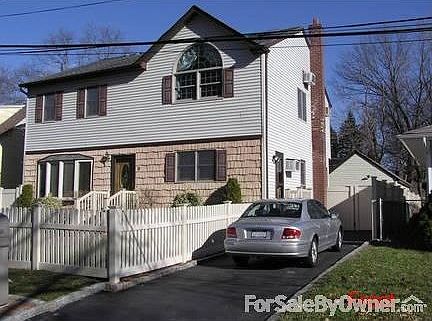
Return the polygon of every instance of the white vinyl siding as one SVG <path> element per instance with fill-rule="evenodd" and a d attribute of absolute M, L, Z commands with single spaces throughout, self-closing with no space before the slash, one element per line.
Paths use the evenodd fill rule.
<path fill-rule="evenodd" d="M 274 45 L 276 47 L 289 47 L 289 49 L 271 48 L 268 57 L 268 181 L 269 197 L 275 197 L 275 166 L 272 162 L 272 158 L 276 151 L 282 152 L 285 159 L 305 160 L 306 188 L 312 188 L 312 141 L 310 115 L 310 90 L 304 89 L 303 78 L 303 71 L 310 71 L 309 49 L 304 39 L 297 38 L 284 40 Z M 285 190 L 295 190 L 301 187 L 301 171 L 297 170 L 288 177 L 285 172 L 284 182 Z M 306 121 L 299 118 L 298 93 L 299 88 L 305 92 Z"/>
<path fill-rule="evenodd" d="M 34 124 L 35 98 L 28 99 L 26 151 L 35 151 L 77 148 L 87 148 L 116 145 L 192 140 L 201 139 L 261 135 L 261 66 L 259 56 L 251 52 L 245 44 L 235 43 L 239 50 L 231 50 L 224 52 L 224 48 L 232 48 L 232 43 L 219 42 L 214 44 L 221 52 L 224 68 L 234 67 L 234 98 L 219 97 L 188 102 L 180 102 L 169 105 L 162 105 L 162 77 L 173 74 L 182 51 L 190 44 L 166 44 L 147 64 L 147 70 L 140 73 L 134 72 L 115 73 L 109 76 L 85 80 L 81 79 L 68 83 L 68 88 L 64 88 L 63 113 L 62 121 L 43 124 Z M 101 84 L 108 84 L 107 95 L 107 116 L 81 119 L 76 119 L 76 109 L 77 89 Z M 226 34 L 220 27 L 198 16 L 179 32 L 174 38 L 203 37 Z M 42 87 L 38 91 L 51 92 L 62 88 L 60 84 Z M 39 93 L 35 87 L 33 94 Z"/>

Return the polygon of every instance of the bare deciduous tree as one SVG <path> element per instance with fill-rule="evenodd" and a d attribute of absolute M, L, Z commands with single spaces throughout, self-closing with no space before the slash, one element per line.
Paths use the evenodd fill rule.
<path fill-rule="evenodd" d="M 384 36 L 369 39 L 380 44 L 366 44 L 355 46 L 344 55 L 338 69 L 339 79 L 338 86 L 344 96 L 356 104 L 361 120 L 370 154 L 375 155 L 376 159 L 409 181 L 416 183 L 419 191 L 422 175 L 420 169 L 402 147 L 396 136 L 406 131 L 426 125 L 432 124 L 432 58 L 430 54 L 432 47 L 431 43 L 427 41 L 410 42 L 394 41 L 407 39 L 399 36 L 395 37 Z M 430 37 L 426 33 L 420 36 L 424 38 Z"/>

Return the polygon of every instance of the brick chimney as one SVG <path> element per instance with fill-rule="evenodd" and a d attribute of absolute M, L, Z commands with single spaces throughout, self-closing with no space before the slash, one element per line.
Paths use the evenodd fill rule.
<path fill-rule="evenodd" d="M 312 132 L 313 188 L 313 192 L 314 198 L 320 201 L 327 206 L 327 198 L 328 176 L 327 166 L 326 145 L 326 124 L 325 120 L 326 116 L 325 101 L 324 63 L 323 56 L 322 37 L 309 37 L 310 49 L 310 65 L 311 71 L 315 74 L 316 78 L 315 85 L 311 87 L 311 114 Z M 317 18 L 313 18 L 312 25 L 309 26 L 309 34 L 314 35 L 318 35 L 322 33 L 322 26 Z"/>

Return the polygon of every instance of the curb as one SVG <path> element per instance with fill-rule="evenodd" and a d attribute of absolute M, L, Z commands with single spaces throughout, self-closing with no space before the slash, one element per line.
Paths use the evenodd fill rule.
<path fill-rule="evenodd" d="M 197 261 L 194 260 L 186 263 L 179 264 L 158 270 L 149 272 L 147 274 L 132 280 L 111 284 L 108 282 L 103 282 L 92 285 L 58 298 L 52 301 L 44 302 L 39 305 L 13 315 L 7 316 L 0 318 L 3 321 L 23 321 L 48 312 L 53 312 L 63 307 L 68 304 L 78 301 L 96 293 L 104 291 L 117 292 L 129 289 L 130 288 L 167 275 L 193 267 L 197 265 Z"/>
<path fill-rule="evenodd" d="M 318 275 L 310 282 L 306 285 L 300 289 L 290 297 L 287 299 L 291 299 L 296 298 L 311 289 L 313 285 L 327 274 L 336 268 L 336 267 L 357 254 L 369 246 L 369 242 L 363 242 L 363 244 L 357 248 L 350 252 L 334 263 L 334 264 Z M 266 321 L 280 321 L 281 319 L 281 313 L 276 312 L 265 320 Z"/>
<path fill-rule="evenodd" d="M 45 313 L 54 311 L 68 304 L 82 299 L 93 294 L 103 291 L 105 287 L 105 283 L 98 283 L 93 285 L 86 287 L 78 291 L 65 295 L 54 300 L 18 313 L 14 315 L 4 317 L 1 321 L 22 321 L 36 316 Z"/>
<path fill-rule="evenodd" d="M 133 279 L 128 281 L 122 281 L 118 283 L 112 283 L 106 282 L 104 289 L 106 291 L 113 292 L 117 292 L 126 290 L 130 288 L 153 280 L 173 273 L 187 269 L 193 267 L 197 265 L 197 261 L 194 260 L 189 262 L 175 265 L 150 272 L 146 272 L 147 274 Z"/>

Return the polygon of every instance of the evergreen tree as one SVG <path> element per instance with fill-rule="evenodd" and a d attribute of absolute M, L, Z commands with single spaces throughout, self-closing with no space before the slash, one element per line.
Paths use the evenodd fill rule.
<path fill-rule="evenodd" d="M 340 159 L 350 156 L 355 150 L 361 150 L 363 139 L 362 133 L 359 126 L 356 121 L 354 114 L 350 111 L 349 111 L 346 118 L 342 124 L 339 129 L 337 154 L 334 156 Z"/>

